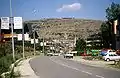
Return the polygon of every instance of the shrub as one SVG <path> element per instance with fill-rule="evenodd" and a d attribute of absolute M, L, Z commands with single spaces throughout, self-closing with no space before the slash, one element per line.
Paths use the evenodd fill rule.
<path fill-rule="evenodd" d="M 1 58 L 0 59 L 0 74 L 1 74 L 10 70 L 9 68 L 12 63 L 14 62 L 12 56 L 13 55 L 9 55 L 5 56 Z"/>
<path fill-rule="evenodd" d="M 102 56 L 87 56 L 82 59 L 89 60 L 102 60 Z"/>

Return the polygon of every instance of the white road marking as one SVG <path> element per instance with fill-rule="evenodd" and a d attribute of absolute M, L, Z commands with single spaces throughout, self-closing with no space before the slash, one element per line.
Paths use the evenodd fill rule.
<path fill-rule="evenodd" d="M 103 78 L 105 77 L 97 75 L 96 76 L 96 77 Z"/>
<path fill-rule="evenodd" d="M 48 58 L 53 62 L 55 63 L 63 66 L 66 67 L 79 71 L 85 73 L 89 75 L 94 75 L 92 73 L 85 71 L 80 70 L 77 68 L 64 64 L 61 62 L 61 63 L 56 61 L 52 59 L 53 57 Z M 94 76 L 101 78 L 105 78 L 103 76 L 96 75 Z"/>
<path fill-rule="evenodd" d="M 80 71 L 87 74 L 92 75 L 92 73 L 84 71 Z"/>

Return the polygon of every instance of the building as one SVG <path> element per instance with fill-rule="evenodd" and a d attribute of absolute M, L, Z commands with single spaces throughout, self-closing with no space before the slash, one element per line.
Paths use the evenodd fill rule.
<path fill-rule="evenodd" d="M 117 20 L 115 20 L 112 26 L 113 26 L 113 32 L 112 45 L 112 49 L 116 49 L 114 50 L 120 49 L 120 15 Z"/>
<path fill-rule="evenodd" d="M 102 47 L 102 41 L 100 33 L 95 34 L 91 35 L 87 38 L 86 43 L 87 48 L 92 49 L 101 49 Z"/>

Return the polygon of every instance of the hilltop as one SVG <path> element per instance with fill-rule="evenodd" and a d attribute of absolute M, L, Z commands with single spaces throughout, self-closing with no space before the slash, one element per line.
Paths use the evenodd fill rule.
<path fill-rule="evenodd" d="M 92 35 L 92 34 L 100 32 L 100 27 L 103 21 L 99 20 L 83 19 L 67 18 L 53 18 L 49 19 L 44 19 L 38 20 L 26 21 L 27 23 L 31 23 L 32 28 L 33 27 L 37 25 L 39 28 L 40 26 L 39 35 L 41 37 L 43 36 L 48 39 L 49 38 L 55 38 L 59 39 L 62 38 L 66 38 L 73 39 L 75 36 L 76 34 L 76 38 L 77 37 L 85 39 L 90 35 Z"/>

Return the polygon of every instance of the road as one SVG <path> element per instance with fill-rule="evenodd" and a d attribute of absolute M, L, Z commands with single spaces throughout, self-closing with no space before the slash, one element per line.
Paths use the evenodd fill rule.
<path fill-rule="evenodd" d="M 30 60 L 30 64 L 37 76 L 39 76 L 41 78 L 120 78 L 120 71 L 118 71 L 110 69 L 103 68 L 90 66 L 89 65 L 85 65 L 71 60 L 64 59 L 63 57 L 56 56 L 50 57 L 44 56 L 42 57 L 38 57 L 34 59 Z"/>

